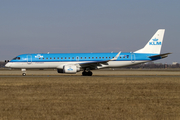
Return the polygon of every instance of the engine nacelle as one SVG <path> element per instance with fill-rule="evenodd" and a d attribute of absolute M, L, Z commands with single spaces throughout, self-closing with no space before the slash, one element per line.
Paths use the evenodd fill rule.
<path fill-rule="evenodd" d="M 63 69 L 57 69 L 58 74 L 59 73 L 63 73 Z"/>
<path fill-rule="evenodd" d="M 80 71 L 80 68 L 74 65 L 65 65 L 64 64 L 63 69 L 57 69 L 58 74 L 59 73 L 63 73 L 74 74 Z"/>
<path fill-rule="evenodd" d="M 63 72 L 66 73 L 75 74 L 77 71 L 77 67 L 73 65 L 65 65 L 63 69 Z"/>

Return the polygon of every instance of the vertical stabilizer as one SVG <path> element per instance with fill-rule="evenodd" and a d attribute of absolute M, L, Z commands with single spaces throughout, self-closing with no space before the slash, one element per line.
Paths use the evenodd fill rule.
<path fill-rule="evenodd" d="M 145 46 L 145 47 L 141 49 L 134 52 L 135 53 L 149 53 L 160 54 L 163 41 L 164 33 L 165 33 L 165 29 L 159 29 L 149 41 Z"/>

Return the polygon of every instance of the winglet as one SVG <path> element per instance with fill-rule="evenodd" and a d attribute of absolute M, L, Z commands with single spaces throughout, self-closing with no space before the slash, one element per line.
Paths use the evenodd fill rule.
<path fill-rule="evenodd" d="M 121 53 L 121 51 L 112 59 L 108 61 L 112 61 L 117 60 L 117 59 Z"/>

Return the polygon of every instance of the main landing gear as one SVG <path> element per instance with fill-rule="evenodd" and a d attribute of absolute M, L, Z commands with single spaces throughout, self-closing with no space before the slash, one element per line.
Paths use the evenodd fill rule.
<path fill-rule="evenodd" d="M 89 70 L 91 69 L 84 69 L 83 73 L 82 71 L 82 76 L 92 76 L 93 73 Z"/>

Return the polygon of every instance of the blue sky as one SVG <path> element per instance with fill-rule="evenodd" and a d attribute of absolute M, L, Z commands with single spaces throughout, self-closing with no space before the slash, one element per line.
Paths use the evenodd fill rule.
<path fill-rule="evenodd" d="M 173 54 L 163 60 L 157 61 L 164 63 L 180 62 L 179 56 L 180 54 L 179 50 L 180 40 L 179 33 L 180 35 L 180 0 L 127 0 L 123 1 L 119 0 L 50 0 L 32 0 L 28 1 L 20 0 L 12 1 L 14 0 L 0 0 L 0 60 L 11 59 L 19 54 L 30 53 L 44 53 L 48 52 L 53 53 L 72 53 L 81 52 L 85 53 L 92 52 L 110 52 L 112 51 L 117 52 L 121 51 L 124 52 L 135 51 L 143 47 L 158 29 L 166 29 L 161 53 L 172 52 Z"/>

